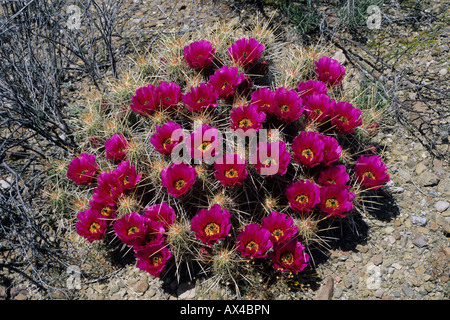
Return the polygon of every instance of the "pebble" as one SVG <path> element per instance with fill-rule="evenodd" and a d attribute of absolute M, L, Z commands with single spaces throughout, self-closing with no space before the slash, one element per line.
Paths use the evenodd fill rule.
<path fill-rule="evenodd" d="M 443 212 L 449 208 L 450 204 L 449 202 L 445 201 L 437 201 L 434 206 L 435 209 L 439 212 Z"/>
<path fill-rule="evenodd" d="M 143 294 L 144 292 L 148 290 L 149 286 L 148 281 L 141 280 L 132 286 L 133 290 L 134 291 L 139 294 Z"/>
<path fill-rule="evenodd" d="M 412 223 L 420 226 L 425 226 L 427 222 L 427 219 L 423 217 L 417 216 L 412 216 L 411 219 Z"/>
<path fill-rule="evenodd" d="M 412 243 L 416 246 L 420 248 L 427 246 L 427 241 L 423 235 L 424 234 L 419 234 L 413 239 Z"/>
<path fill-rule="evenodd" d="M 391 234 L 395 231 L 395 228 L 391 226 L 389 226 L 385 228 L 384 231 L 385 233 L 390 235 Z"/>

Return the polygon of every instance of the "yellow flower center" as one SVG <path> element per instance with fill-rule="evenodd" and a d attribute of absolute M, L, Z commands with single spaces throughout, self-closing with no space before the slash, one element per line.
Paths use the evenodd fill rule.
<path fill-rule="evenodd" d="M 98 232 L 100 228 L 100 224 L 96 222 L 94 222 L 90 225 L 89 230 L 92 233 L 96 233 Z"/>
<path fill-rule="evenodd" d="M 245 247 L 248 249 L 256 251 L 258 251 L 259 245 L 253 241 L 249 241 L 251 242 L 247 243 Z"/>
<path fill-rule="evenodd" d="M 167 138 L 162 144 L 164 149 L 165 148 L 166 148 L 167 145 L 172 144 L 172 142 L 171 138 Z"/>
<path fill-rule="evenodd" d="M 201 98 L 197 100 L 197 103 L 200 103 L 204 101 L 205 99 L 206 98 Z"/>
<path fill-rule="evenodd" d="M 152 265 L 155 266 L 157 266 L 162 263 L 162 255 L 158 254 L 156 254 L 152 256 L 150 260 Z"/>
<path fill-rule="evenodd" d="M 326 181 L 330 184 L 331 184 L 335 185 L 336 183 L 336 181 L 334 180 L 329 179 Z"/>
<path fill-rule="evenodd" d="M 320 115 L 322 112 L 322 110 L 320 109 L 315 109 L 316 114 Z"/>
<path fill-rule="evenodd" d="M 267 166 L 276 165 L 277 165 L 277 161 L 274 159 L 269 157 L 269 158 L 266 159 L 263 163 L 263 165 Z"/>
<path fill-rule="evenodd" d="M 372 172 L 368 171 L 366 172 L 364 172 L 362 176 L 365 177 L 369 178 L 370 179 L 375 179 L 375 177 Z"/>
<path fill-rule="evenodd" d="M 181 180 L 177 180 L 174 184 L 174 187 L 178 190 L 179 190 L 185 186 L 186 185 L 186 181 L 182 180 L 184 179 L 179 179 Z"/>
<path fill-rule="evenodd" d="M 247 118 L 243 118 L 243 119 L 239 121 L 239 127 L 249 127 L 253 125 L 252 121 L 251 120 Z"/>
<path fill-rule="evenodd" d="M 291 265 L 294 261 L 294 254 L 293 256 L 292 252 L 285 252 L 280 258 L 281 262 L 286 265 Z"/>
<path fill-rule="evenodd" d="M 231 168 L 231 169 L 225 172 L 225 176 L 229 178 L 233 178 L 238 176 L 239 172 L 238 174 L 238 171 L 233 168 Z"/>
<path fill-rule="evenodd" d="M 276 229 L 270 234 L 275 237 L 276 240 L 280 240 L 278 239 L 284 235 L 284 234 L 283 230 L 279 229 Z"/>
<path fill-rule="evenodd" d="M 203 152 L 204 152 L 210 149 L 212 146 L 211 142 L 205 141 L 206 142 L 201 142 L 203 143 L 199 146 L 198 150 L 202 151 Z"/>
<path fill-rule="evenodd" d="M 105 216 L 109 216 L 111 212 L 111 208 L 109 207 L 104 207 L 103 209 L 102 207 L 101 214 L 101 215 Z"/>
<path fill-rule="evenodd" d="M 335 200 L 337 199 L 331 198 L 326 200 L 325 205 L 326 207 L 335 209 L 339 207 L 339 201 Z"/>
<path fill-rule="evenodd" d="M 129 235 L 133 234 L 137 232 L 139 232 L 139 228 L 137 226 L 133 226 L 131 227 L 127 230 L 127 234 Z"/>
<path fill-rule="evenodd" d="M 340 121 L 341 121 L 345 124 L 348 124 L 349 123 L 348 119 L 344 116 L 340 116 L 342 117 L 339 117 Z"/>
<path fill-rule="evenodd" d="M 229 83 L 228 82 L 224 82 L 221 88 L 223 91 Z"/>
<path fill-rule="evenodd" d="M 314 154 L 311 149 L 306 149 L 302 151 L 302 155 L 308 159 L 311 160 L 314 156 Z"/>
<path fill-rule="evenodd" d="M 280 109 L 282 113 L 290 111 L 290 107 L 287 105 L 282 105 L 280 108 Z"/>
<path fill-rule="evenodd" d="M 218 224 L 211 222 L 213 223 L 208 223 L 204 228 L 203 230 L 206 235 L 210 236 L 216 234 L 220 232 L 220 226 Z"/>
<path fill-rule="evenodd" d="M 81 173 L 79 174 L 79 178 L 81 178 L 81 176 L 82 176 L 89 170 L 85 170 L 81 171 Z"/>
<path fill-rule="evenodd" d="M 295 201 L 300 203 L 303 204 L 308 203 L 309 199 L 309 197 L 305 195 L 298 195 L 297 197 L 296 195 Z"/>

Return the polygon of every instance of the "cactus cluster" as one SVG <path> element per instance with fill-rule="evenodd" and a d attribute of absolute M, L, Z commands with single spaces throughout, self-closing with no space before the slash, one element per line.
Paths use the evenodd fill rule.
<path fill-rule="evenodd" d="M 299 274 L 311 264 L 310 245 L 321 242 L 320 231 L 325 222 L 326 227 L 359 211 L 357 207 L 363 194 L 380 187 L 390 179 L 380 157 L 364 151 L 364 146 L 358 145 L 358 137 L 369 124 L 363 122 L 363 110 L 342 99 L 348 96 L 342 85 L 346 78 L 345 68 L 320 50 L 277 42 L 273 30 L 259 23 L 248 31 L 222 24 L 193 34 L 161 38 L 149 56 L 139 56 L 125 66 L 120 79 L 110 81 L 102 94 L 88 103 L 84 115 L 77 120 L 79 148 L 76 156 L 68 161 L 66 182 L 76 186 L 73 190 L 75 225 L 78 234 L 90 242 L 99 241 L 109 234 L 124 247 L 134 251 L 137 267 L 158 277 L 173 267 L 177 268 L 185 262 L 198 265 L 204 273 L 214 275 L 238 288 L 240 279 L 252 268 L 275 274 Z M 80 199 L 84 199 L 84 206 L 80 206 Z"/>

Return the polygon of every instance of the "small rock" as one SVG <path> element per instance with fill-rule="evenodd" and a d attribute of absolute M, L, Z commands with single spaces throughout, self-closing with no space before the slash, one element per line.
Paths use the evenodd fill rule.
<path fill-rule="evenodd" d="M 410 297 L 412 297 L 414 295 L 414 291 L 407 285 L 404 285 L 402 288 L 403 293 L 407 296 Z"/>
<path fill-rule="evenodd" d="M 442 76 L 445 76 L 447 73 L 447 68 L 441 68 L 443 69 L 439 70 L 439 74 Z"/>
<path fill-rule="evenodd" d="M 383 256 L 380 254 L 375 255 L 372 259 L 372 263 L 373 261 L 374 265 L 378 266 L 378 265 L 382 264 L 383 260 Z"/>
<path fill-rule="evenodd" d="M 324 280 L 324 282 L 319 289 L 314 299 L 317 300 L 331 300 L 333 296 L 334 290 L 334 282 L 333 278 L 330 276 Z"/>
<path fill-rule="evenodd" d="M 411 218 L 411 222 L 414 224 L 421 226 L 425 226 L 427 222 L 427 219 L 423 217 L 416 216 L 412 216 Z"/>
<path fill-rule="evenodd" d="M 146 281 L 141 280 L 139 281 L 133 285 L 133 291 L 134 291 L 139 294 L 142 294 L 148 290 L 149 286 L 148 282 Z"/>
<path fill-rule="evenodd" d="M 449 208 L 450 204 L 449 202 L 445 201 L 437 201 L 434 206 L 437 211 L 439 212 L 443 212 Z"/>
<path fill-rule="evenodd" d="M 361 262 L 362 260 L 362 256 L 361 258 L 360 254 L 356 253 L 353 253 L 352 256 L 352 260 L 355 262 Z"/>
<path fill-rule="evenodd" d="M 389 226 L 385 228 L 384 231 L 386 234 L 391 234 L 393 233 L 395 229 L 391 226 Z"/>
<path fill-rule="evenodd" d="M 376 298 L 382 298 L 385 291 L 383 288 L 380 288 L 376 290 L 374 295 L 375 295 Z"/>
<path fill-rule="evenodd" d="M 346 57 L 342 50 L 338 50 L 332 57 L 332 59 L 333 59 L 337 60 L 340 64 L 344 65 L 346 61 Z"/>
<path fill-rule="evenodd" d="M 420 248 L 427 246 L 427 241 L 423 235 L 424 234 L 418 234 L 414 239 L 412 242 L 414 245 Z"/>
<path fill-rule="evenodd" d="M 426 171 L 424 172 L 418 176 L 417 181 L 418 184 L 423 187 L 439 185 L 440 179 L 435 173 L 427 171 Z"/>
<path fill-rule="evenodd" d="M 415 171 L 417 174 L 418 175 L 419 175 L 424 172 L 427 168 L 422 162 L 418 164 L 417 165 Z"/>

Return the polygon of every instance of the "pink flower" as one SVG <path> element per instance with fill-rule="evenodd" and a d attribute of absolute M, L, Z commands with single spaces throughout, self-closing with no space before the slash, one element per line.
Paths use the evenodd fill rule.
<path fill-rule="evenodd" d="M 220 181 L 223 186 L 228 186 L 232 187 L 242 185 L 248 174 L 246 167 L 246 163 L 245 159 L 235 154 L 226 153 L 222 158 L 217 159 L 214 166 L 215 170 L 215 178 Z"/>
<path fill-rule="evenodd" d="M 274 269 L 282 271 L 290 272 L 294 274 L 303 271 L 306 267 L 310 258 L 310 256 L 305 252 L 305 248 L 298 240 L 294 239 L 285 243 L 281 243 L 275 246 L 273 252 L 270 253 L 269 256 L 272 260 Z"/>
<path fill-rule="evenodd" d="M 324 122 L 329 116 L 329 114 L 334 107 L 334 101 L 331 101 L 329 97 L 325 94 L 315 93 L 302 99 L 305 107 L 305 111 L 308 118 L 313 121 L 320 122 Z"/>
<path fill-rule="evenodd" d="M 275 91 L 275 99 L 274 112 L 278 119 L 286 123 L 290 123 L 296 121 L 301 115 L 304 109 L 302 105 L 303 102 L 302 99 L 295 90 L 288 90 L 282 86 Z"/>
<path fill-rule="evenodd" d="M 295 138 L 293 140 L 291 147 L 294 153 L 293 157 L 295 161 L 307 167 L 313 167 L 321 163 L 323 159 L 324 142 L 321 134 L 311 131 L 307 132 L 303 131 Z"/>
<path fill-rule="evenodd" d="M 245 39 L 247 38 L 243 38 L 238 40 L 228 48 L 228 55 L 233 62 L 237 65 L 244 68 L 252 65 L 261 57 L 263 50 L 264 52 L 265 46 L 259 43 L 256 38 Z"/>
<path fill-rule="evenodd" d="M 345 187 L 343 186 L 326 186 L 321 188 L 320 193 L 320 200 L 319 207 L 321 211 L 329 217 L 334 218 L 345 218 L 345 213 L 353 209 L 353 205 L 352 200 L 356 196 Z"/>
<path fill-rule="evenodd" d="M 216 48 L 213 48 L 213 44 L 205 40 L 200 40 L 202 41 L 197 41 L 193 42 L 187 46 L 184 47 L 184 56 L 186 61 L 191 68 L 195 69 L 199 69 L 207 67 L 212 63 L 214 59 L 214 55 Z"/>
<path fill-rule="evenodd" d="M 188 92 L 182 96 L 182 100 L 190 111 L 198 112 L 204 109 L 212 108 L 217 106 L 218 92 L 216 92 L 212 84 L 208 83 L 202 83 L 195 87 L 191 87 L 189 92 Z"/>
<path fill-rule="evenodd" d="M 349 182 L 350 178 L 347 172 L 346 171 L 346 167 L 343 165 L 332 165 L 325 169 L 326 170 L 321 171 L 318 181 L 317 181 L 319 185 L 324 186 L 328 186 L 332 185 L 345 187 L 348 182 Z"/>
<path fill-rule="evenodd" d="M 107 158 L 114 161 L 120 161 L 124 160 L 128 152 L 128 143 L 125 137 L 119 134 L 114 134 L 110 139 L 105 142 L 106 155 L 106 159 Z"/>
<path fill-rule="evenodd" d="M 79 221 L 77 221 L 76 226 L 76 230 L 79 235 L 85 238 L 90 242 L 103 239 L 107 227 L 107 223 L 105 219 L 95 211 L 90 209 L 86 210 L 78 213 L 77 217 Z"/>
<path fill-rule="evenodd" d="M 250 104 L 253 104 L 257 106 L 259 110 L 264 112 L 267 114 L 272 114 L 274 113 L 275 101 L 275 93 L 268 88 L 264 87 L 253 92 L 251 96 L 251 100 Z"/>
<path fill-rule="evenodd" d="M 196 181 L 197 176 L 196 169 L 185 163 L 175 164 L 175 163 L 168 167 L 164 168 L 161 173 L 162 185 L 167 188 L 168 193 L 177 198 L 182 196 L 188 193 Z"/>
<path fill-rule="evenodd" d="M 95 155 L 91 155 L 86 153 L 82 153 L 79 158 L 75 157 L 67 167 L 68 169 L 66 176 L 78 185 L 90 185 L 94 180 L 97 173 L 99 167 L 95 161 L 96 157 Z"/>
<path fill-rule="evenodd" d="M 299 83 L 297 87 L 297 92 L 298 90 L 299 94 L 303 99 L 314 94 L 326 94 L 328 89 L 325 83 L 321 81 L 311 80 L 307 80 L 309 81 Z"/>
<path fill-rule="evenodd" d="M 175 83 L 172 82 L 168 83 L 164 81 L 159 84 L 159 85 L 158 89 L 160 98 L 160 102 L 163 107 L 170 108 L 176 107 L 181 100 L 182 93 L 180 87 L 180 86 Z"/>
<path fill-rule="evenodd" d="M 174 147 L 179 143 L 183 141 L 184 137 L 181 125 L 171 121 L 169 121 L 162 126 L 156 126 L 156 133 L 152 135 L 150 140 L 151 144 L 155 147 L 155 150 L 162 154 L 167 156 L 170 155 Z"/>
<path fill-rule="evenodd" d="M 270 240 L 271 233 L 266 229 L 261 227 L 254 223 L 246 225 L 244 230 L 238 235 L 237 240 L 237 249 L 243 257 L 260 258 L 267 257 L 266 253 L 269 249 L 273 247 L 273 243 Z"/>
<path fill-rule="evenodd" d="M 226 209 L 222 209 L 220 205 L 214 204 L 209 210 L 205 209 L 201 209 L 192 219 L 191 224 L 191 229 L 195 234 L 196 238 L 200 240 L 204 243 L 210 247 L 218 241 L 225 238 L 229 234 L 231 226 L 229 221 L 230 217 L 230 213 Z"/>
<path fill-rule="evenodd" d="M 162 224 L 165 230 L 168 230 L 170 225 L 174 224 L 176 220 L 176 217 L 174 209 L 166 203 L 164 201 L 163 203 L 154 205 L 151 206 L 146 208 L 144 214 L 148 219 L 158 222 Z"/>
<path fill-rule="evenodd" d="M 286 149 L 285 143 L 281 141 L 277 141 L 272 143 L 266 142 L 262 142 L 258 143 L 257 148 L 255 153 L 251 154 L 250 158 L 251 162 L 255 164 L 255 168 L 258 173 L 262 175 L 266 175 L 270 176 L 279 174 L 283 176 L 286 172 L 291 159 L 291 155 Z"/>
<path fill-rule="evenodd" d="M 372 189 L 378 189 L 382 187 L 382 185 L 390 180 L 390 178 L 387 172 L 387 168 L 379 155 L 375 155 L 367 157 L 365 156 L 360 156 L 357 160 L 357 162 L 354 168 L 355 174 L 357 181 L 361 183 L 364 187 Z"/>
<path fill-rule="evenodd" d="M 109 222 L 113 221 L 116 217 L 116 213 L 117 207 L 116 205 L 112 205 L 107 203 L 99 202 L 92 200 L 89 202 L 90 208 L 90 210 L 94 211 L 94 212 L 108 222 Z"/>
<path fill-rule="evenodd" d="M 116 169 L 112 171 L 113 174 L 117 176 L 117 177 L 122 184 L 122 185 L 124 192 L 128 192 L 133 190 L 139 182 L 141 178 L 141 175 L 137 174 L 135 166 L 131 165 L 129 161 L 125 161 L 120 163 Z"/>
<path fill-rule="evenodd" d="M 325 165 L 329 165 L 339 160 L 342 153 L 342 148 L 338 141 L 333 137 L 331 136 L 322 136 L 322 139 L 324 143 L 323 155 L 322 164 Z"/>
<path fill-rule="evenodd" d="M 262 124 L 266 118 L 266 114 L 263 112 L 258 110 L 258 107 L 255 105 L 251 105 L 247 106 L 240 106 L 232 110 L 230 115 L 231 129 L 236 130 L 240 129 L 244 133 L 250 129 L 257 131 L 262 128 Z"/>
<path fill-rule="evenodd" d="M 162 243 L 156 243 L 151 245 L 147 246 L 143 249 L 135 252 L 135 257 L 137 258 L 136 267 L 143 271 L 145 271 L 155 277 L 159 277 L 161 273 L 162 273 L 167 262 L 172 256 L 170 250 Z"/>
<path fill-rule="evenodd" d="M 318 80 L 322 81 L 328 85 L 332 85 L 331 86 L 340 84 L 345 74 L 345 67 L 341 65 L 338 61 L 325 56 L 314 62 L 316 66 L 315 71 L 318 77 Z"/>
<path fill-rule="evenodd" d="M 336 128 L 339 132 L 344 133 L 353 133 L 355 128 L 362 125 L 361 110 L 352 106 L 352 104 L 345 102 L 337 102 L 333 109 L 331 122 Z"/>
<path fill-rule="evenodd" d="M 225 100 L 233 96 L 237 87 L 244 81 L 245 76 L 244 73 L 238 74 L 239 71 L 237 67 L 229 67 L 225 65 L 215 72 L 209 79 L 209 83 L 213 85 L 214 89 L 218 92 L 220 98 Z"/>
<path fill-rule="evenodd" d="M 165 239 L 165 229 L 162 223 L 149 219 L 146 217 L 144 218 L 146 231 L 144 237 L 139 241 L 133 244 L 133 248 L 136 252 L 144 249 L 149 246 L 159 243 L 162 243 Z"/>
<path fill-rule="evenodd" d="M 98 183 L 97 187 L 93 190 L 93 200 L 97 202 L 105 203 L 113 206 L 117 203 L 119 199 L 123 194 L 123 184 L 116 175 L 111 172 L 102 172 L 98 177 Z"/>
<path fill-rule="evenodd" d="M 148 232 L 147 225 L 146 217 L 135 212 L 130 213 L 125 215 L 119 219 L 114 222 L 113 228 L 115 233 L 120 240 L 125 244 L 132 246 L 140 246 L 144 241 Z"/>
<path fill-rule="evenodd" d="M 298 180 L 300 181 L 293 182 L 286 190 L 285 194 L 288 200 L 289 204 L 291 208 L 299 213 L 308 213 L 312 211 L 316 205 L 320 203 L 320 187 L 314 183 L 308 180 Z"/>
<path fill-rule="evenodd" d="M 285 214 L 273 211 L 267 217 L 263 218 L 262 222 L 261 227 L 267 229 L 270 233 L 270 241 L 275 245 L 289 240 L 296 235 L 298 231 L 298 227 L 295 226 L 292 218 Z"/>
<path fill-rule="evenodd" d="M 148 86 L 142 87 L 136 90 L 135 95 L 131 97 L 132 103 L 130 106 L 131 110 L 143 116 L 148 116 L 155 110 L 160 107 L 160 97 L 158 88 L 150 84 Z"/>
<path fill-rule="evenodd" d="M 220 154 L 222 149 L 221 145 L 222 141 L 219 132 L 216 127 L 211 127 L 206 124 L 202 124 L 202 126 L 193 131 L 186 140 L 186 146 L 187 150 L 192 158 L 201 161 L 205 160 L 207 163 L 209 160 L 213 161 L 213 158 Z"/>

